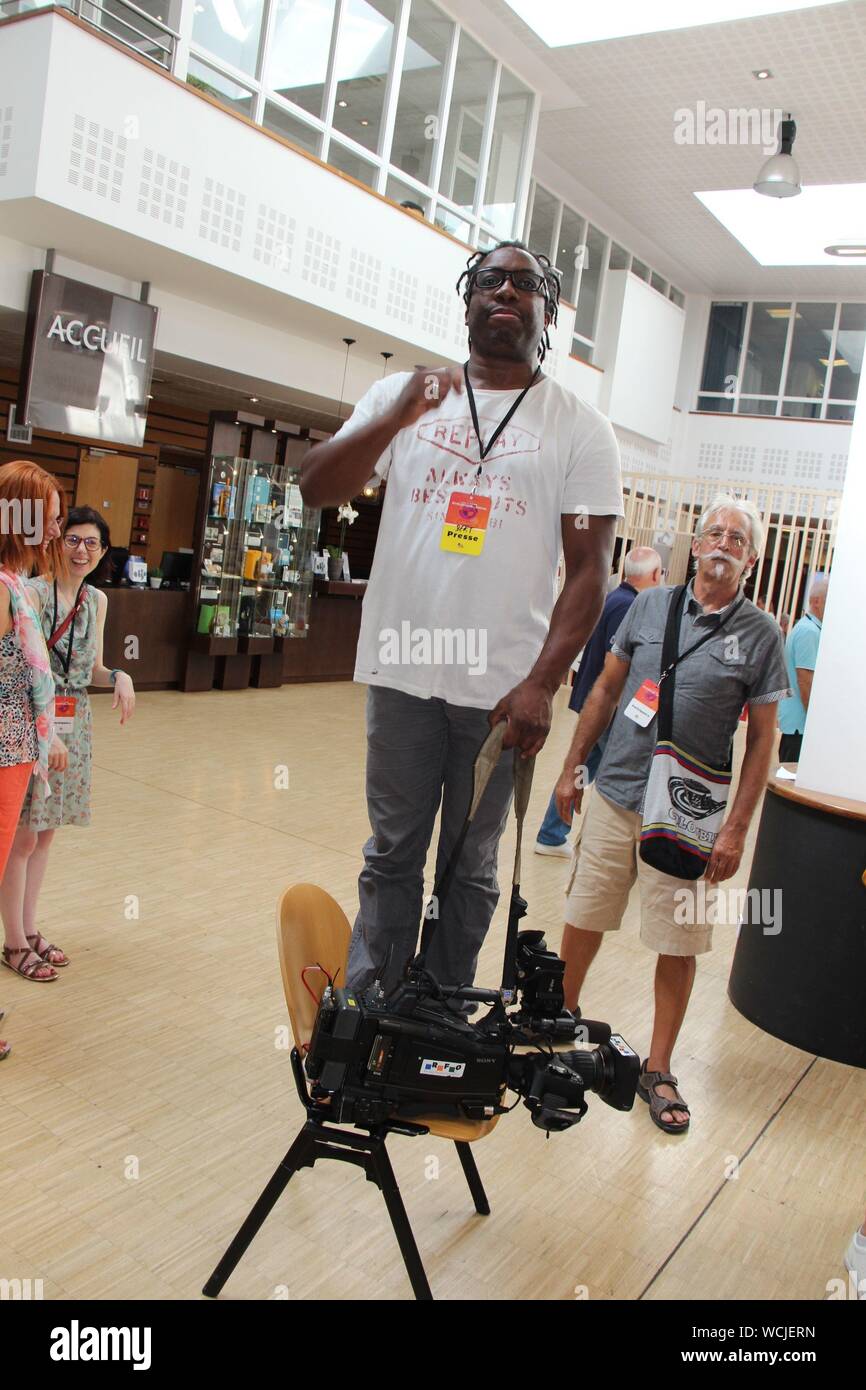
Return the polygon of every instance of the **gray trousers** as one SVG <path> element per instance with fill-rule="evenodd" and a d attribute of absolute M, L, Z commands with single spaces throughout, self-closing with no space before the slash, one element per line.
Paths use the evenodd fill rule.
<path fill-rule="evenodd" d="M 454 706 L 438 698 L 424 699 L 383 687 L 368 687 L 366 792 L 372 835 L 364 846 L 365 865 L 358 880 L 360 909 L 354 925 L 348 960 L 347 983 L 359 990 L 379 976 L 387 993 L 402 977 L 406 964 L 416 953 L 423 910 L 424 869 L 439 803 L 442 811 L 436 866 L 437 879 L 466 818 L 472 792 L 474 759 L 489 730 L 487 710 Z M 487 786 L 465 842 L 450 889 L 441 906 L 426 966 L 442 985 L 472 984 L 478 955 L 498 901 L 497 852 L 513 795 L 513 750 L 504 750 Z"/>

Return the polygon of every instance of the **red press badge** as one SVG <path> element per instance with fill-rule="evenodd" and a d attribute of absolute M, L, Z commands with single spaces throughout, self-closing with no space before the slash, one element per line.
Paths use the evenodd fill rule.
<path fill-rule="evenodd" d="M 479 555 L 482 549 L 491 508 L 491 497 L 472 493 L 454 492 L 450 496 L 440 543 L 440 549 L 468 555 Z"/>
<path fill-rule="evenodd" d="M 450 497 L 446 514 L 446 522 L 482 530 L 486 529 L 491 509 L 491 498 L 483 495 L 458 492 L 453 492 Z"/>
<path fill-rule="evenodd" d="M 74 727 L 77 701 L 77 696 L 56 695 L 54 702 L 55 730 L 58 734 L 63 733 L 71 733 Z"/>
<path fill-rule="evenodd" d="M 641 685 L 624 711 L 625 716 L 643 727 L 648 726 L 657 712 L 659 696 L 659 686 L 657 682 L 647 679 Z"/>

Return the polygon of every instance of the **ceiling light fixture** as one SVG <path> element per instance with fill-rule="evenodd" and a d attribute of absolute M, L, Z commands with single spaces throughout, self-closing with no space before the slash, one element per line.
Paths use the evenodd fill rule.
<path fill-rule="evenodd" d="M 348 102 L 344 99 L 339 99 L 337 103 L 338 107 L 344 108 L 348 107 Z"/>
<path fill-rule="evenodd" d="M 753 186 L 755 191 L 765 196 L 777 198 L 786 198 L 799 195 L 802 191 L 799 168 L 791 153 L 796 136 L 797 128 L 790 112 L 786 112 L 780 124 L 779 137 L 779 151 L 763 163 Z"/>
<path fill-rule="evenodd" d="M 866 257 L 866 239 L 852 239 L 829 244 L 824 248 L 825 254 L 839 258 L 852 257 Z"/>
<path fill-rule="evenodd" d="M 338 418 L 342 424 L 342 411 L 345 392 L 346 379 L 349 355 L 350 350 L 357 340 L 351 337 L 344 337 L 342 340 L 346 347 L 346 351 L 340 395 L 340 400 L 338 410 Z"/>
<path fill-rule="evenodd" d="M 250 403 L 258 403 L 259 399 L 257 396 L 252 396 L 248 398 Z"/>
<path fill-rule="evenodd" d="M 834 359 L 832 364 L 834 367 L 843 366 L 849 366 L 847 359 L 839 357 L 839 358 Z M 829 358 L 820 358 L 819 361 L 821 365 L 827 366 L 831 365 Z"/>
<path fill-rule="evenodd" d="M 766 80 L 772 78 L 773 74 L 770 70 L 763 68 L 764 69 L 753 70 L 753 76 L 758 80 Z"/>

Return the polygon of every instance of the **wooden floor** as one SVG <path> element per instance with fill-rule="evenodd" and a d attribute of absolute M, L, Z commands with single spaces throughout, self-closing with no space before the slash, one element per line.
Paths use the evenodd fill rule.
<path fill-rule="evenodd" d="M 95 700 L 94 826 L 59 833 L 44 892 L 42 927 L 74 960 L 56 984 L 40 988 L 2 971 L 0 999 L 14 1053 L 0 1068 L 0 1278 L 43 1279 L 45 1298 L 193 1299 L 290 1142 L 301 1117 L 286 1050 L 277 1047 L 286 1019 L 275 946 L 273 909 L 279 890 L 292 881 L 320 882 L 353 916 L 361 845 L 368 832 L 363 795 L 363 690 L 349 683 L 266 691 L 144 694 L 131 727 L 120 730 L 105 698 Z M 655 1130 L 643 1103 L 619 1115 L 594 1098 L 580 1126 L 547 1141 L 520 1106 L 474 1149 L 493 1209 L 488 1218 L 475 1216 L 452 1144 L 427 1138 L 391 1140 L 392 1157 L 435 1296 L 441 1298 L 824 1299 L 828 1280 L 845 1277 L 841 1258 L 866 1198 L 866 1073 L 811 1057 L 755 1030 L 726 1001 L 726 983 L 736 928 L 717 928 L 715 951 L 702 959 L 675 1066 L 693 1113 L 692 1133 L 677 1140 Z M 333 1163 L 296 1177 L 221 1295 L 223 1299 L 410 1297 L 381 1196 L 356 1170 Z M 654 957 L 638 941 L 634 896 L 622 933 L 605 943 L 589 977 L 583 1011 L 609 1021 L 645 1056 L 650 1032 Z M 522 877 L 530 918 L 558 945 L 565 862 L 527 853 Z M 534 834 L 573 723 L 560 692 L 555 730 L 538 763 L 529 822 Z M 479 983 L 497 983 L 504 922 L 501 906 L 482 956 Z M 500 856 L 504 880 L 514 838 L 509 827 Z M 289 771 L 289 790 L 274 787 L 280 764 Z"/>

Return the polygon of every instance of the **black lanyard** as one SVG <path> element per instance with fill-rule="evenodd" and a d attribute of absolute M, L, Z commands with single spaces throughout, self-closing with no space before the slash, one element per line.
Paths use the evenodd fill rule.
<path fill-rule="evenodd" d="M 68 677 L 72 658 L 75 624 L 83 590 L 85 586 L 86 580 L 81 581 L 72 610 L 73 615 L 69 630 L 69 635 L 65 659 L 55 645 L 54 651 L 56 651 L 65 676 Z M 53 585 L 54 607 L 52 626 L 52 635 L 57 628 L 58 606 L 58 591 L 56 578 Z"/>
<path fill-rule="evenodd" d="M 675 656 L 674 660 L 665 662 L 665 657 L 675 654 L 678 643 L 678 632 L 681 613 L 685 602 L 686 590 L 685 585 L 680 594 L 672 597 L 672 601 L 664 645 L 673 649 L 663 654 L 663 668 L 660 675 L 660 686 L 679 664 L 718 633 L 723 626 L 735 615 L 745 600 L 744 595 L 732 605 L 720 620 L 715 624 L 694 644 L 684 652 Z"/>
<path fill-rule="evenodd" d="M 538 366 L 529 382 L 511 406 L 491 436 L 486 445 L 482 442 L 474 394 L 469 378 L 467 361 L 464 365 L 464 376 L 467 394 L 473 425 L 478 442 L 480 455 L 482 463 L 516 412 L 529 390 L 534 384 L 541 370 L 541 365 Z M 476 478 L 480 478 L 483 464 L 479 463 L 476 474 Z"/>

